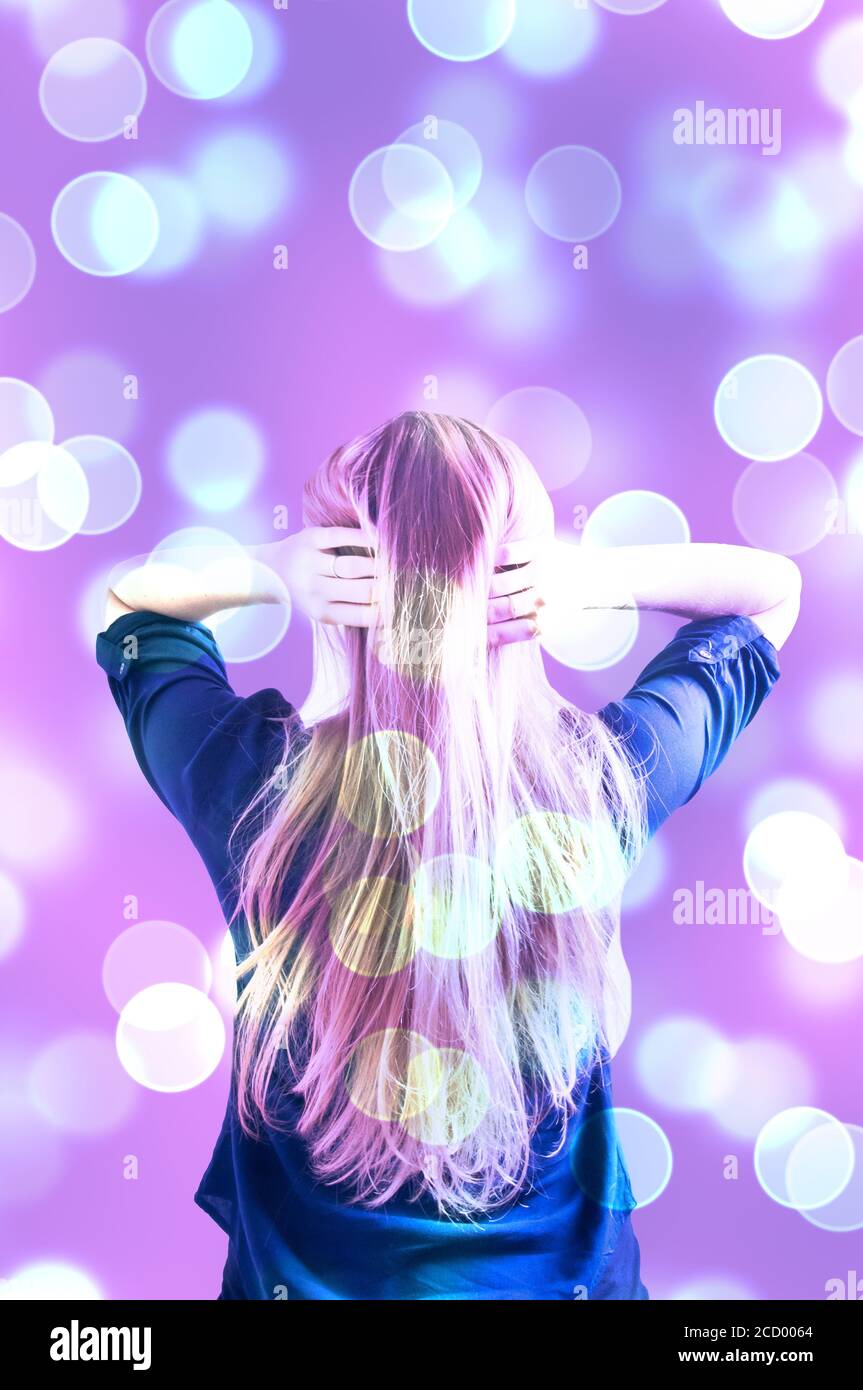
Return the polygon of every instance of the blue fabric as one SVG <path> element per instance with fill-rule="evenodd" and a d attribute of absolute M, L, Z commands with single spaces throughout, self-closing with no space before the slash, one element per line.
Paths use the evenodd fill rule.
<path fill-rule="evenodd" d="M 478 1222 L 442 1219 L 426 1204 L 398 1197 L 378 1212 L 347 1203 L 339 1189 L 319 1184 L 309 1169 L 304 1143 L 293 1133 L 270 1129 L 253 1141 L 238 1127 L 233 1082 L 222 1130 L 194 1199 L 229 1235 L 229 1250 L 220 1299 L 646 1299 L 630 1215 L 635 1203 L 613 1122 L 609 1064 L 605 1057 L 582 1086 L 564 1150 L 553 1156 L 558 1134 L 551 1120 L 536 1135 L 531 1182 L 507 1210 Z M 274 689 L 244 699 L 231 690 L 217 642 L 207 627 L 145 612 L 122 616 L 97 638 L 97 652 L 142 770 L 156 793 L 191 836 L 214 883 L 227 920 L 235 912 L 235 865 L 228 851 L 228 836 L 236 818 L 283 755 L 285 734 L 300 742 L 309 737 L 293 707 Z M 780 675 L 775 649 L 753 621 L 734 615 L 687 623 L 645 669 L 627 695 L 599 713 L 620 739 L 646 784 L 650 834 L 691 797 L 722 760 Z M 238 953 L 245 950 L 242 925 L 233 926 Z M 287 1095 L 283 1102 L 289 1122 L 296 1099 Z"/>

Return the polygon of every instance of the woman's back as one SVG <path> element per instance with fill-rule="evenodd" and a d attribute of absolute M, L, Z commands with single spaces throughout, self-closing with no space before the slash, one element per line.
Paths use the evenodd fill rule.
<path fill-rule="evenodd" d="M 623 883 L 649 837 L 717 766 L 779 676 L 775 649 L 762 627 L 736 607 L 732 569 L 753 613 L 782 641 L 796 616 L 796 569 L 782 558 L 712 547 L 635 547 L 616 552 L 635 600 L 687 614 L 693 575 L 710 595 L 710 617 L 688 623 L 645 670 L 624 699 L 585 715 L 550 687 L 532 633 L 536 607 L 535 557 L 554 542 L 551 501 L 521 451 L 464 421 L 410 412 L 334 453 L 305 487 L 305 531 L 287 545 L 286 582 L 315 621 L 316 658 L 309 725 L 276 690 L 236 696 L 211 631 L 190 619 L 231 606 L 232 590 L 208 584 L 146 612 L 154 578 L 122 580 L 132 606 L 99 638 L 98 651 L 143 771 L 200 850 L 218 891 L 239 959 L 231 1094 L 222 1134 L 196 1199 L 230 1234 L 226 1298 L 646 1297 L 628 1215 L 635 1202 L 617 1142 L 608 1063 L 621 1034 L 619 915 Z M 598 606 L 580 592 L 566 601 Z M 280 597 L 265 583 L 259 601 Z"/>
<path fill-rule="evenodd" d="M 195 1199 L 230 1235 L 224 1298 L 646 1298 L 629 1217 L 634 1201 L 617 1144 L 607 1054 L 603 1051 L 577 1083 L 565 1147 L 561 1148 L 560 1116 L 551 1113 L 534 1131 L 526 1180 L 510 1200 L 490 1215 L 441 1215 L 434 1197 L 402 1188 L 376 1209 L 357 1202 L 350 1184 L 322 1183 L 300 1132 L 303 1099 L 292 1093 L 287 1053 L 277 1059 L 271 1091 L 278 1114 L 253 1137 L 239 1123 L 236 1075 L 221 1136 Z M 213 879 L 240 956 L 249 950 L 246 924 L 236 913 L 243 853 L 255 824 L 237 821 L 260 789 L 284 777 L 286 741 L 301 757 L 310 740 L 295 710 L 274 690 L 243 699 L 231 691 L 215 640 L 205 626 L 141 612 L 119 618 L 98 640 L 98 659 L 109 675 L 139 761 L 150 782 L 189 832 Z M 601 721 L 620 741 L 644 792 L 648 835 L 691 794 L 720 761 L 779 675 L 774 648 L 749 618 L 731 616 L 687 624 L 645 671 L 625 698 L 600 712 Z M 423 1086 L 440 1078 L 439 1066 L 420 1051 L 412 1092 L 417 1116 L 422 1114 Z M 301 844 L 284 885 L 286 906 L 317 847 Z M 129 636 L 136 637 L 136 658 L 128 661 Z"/>

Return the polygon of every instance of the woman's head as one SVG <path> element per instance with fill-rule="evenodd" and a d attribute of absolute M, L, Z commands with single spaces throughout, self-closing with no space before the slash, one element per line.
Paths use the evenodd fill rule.
<path fill-rule="evenodd" d="M 463 419 L 423 412 L 407 412 L 336 450 L 305 485 L 304 520 L 311 525 L 360 525 L 375 537 L 380 551 L 396 568 L 435 569 L 441 576 L 459 580 L 479 565 L 493 565 L 498 546 L 516 536 L 553 534 L 553 514 L 550 499 L 532 465 L 516 446 Z"/>
<path fill-rule="evenodd" d="M 501 544 L 554 533 L 551 503 L 530 463 L 515 446 L 454 418 L 409 412 L 335 452 L 306 486 L 305 519 L 308 524 L 361 526 L 375 547 L 377 618 L 373 627 L 316 631 L 316 674 L 338 667 L 340 696 L 300 750 L 288 730 L 284 772 L 262 791 L 243 824 L 256 830 L 245 860 L 240 904 L 252 941 L 238 1013 L 238 1069 L 242 1122 L 273 1118 L 272 1088 L 287 1084 L 303 1101 L 299 1124 L 321 1179 L 345 1184 L 361 1201 L 379 1204 L 403 1186 L 432 1195 L 444 1211 L 482 1211 L 514 1195 L 528 1167 L 531 1133 L 549 1108 L 566 1117 L 573 1088 L 602 1045 L 609 982 L 607 956 L 625 871 L 641 845 L 641 806 L 628 762 L 600 721 L 571 707 L 549 686 L 536 644 L 490 648 L 486 623 L 488 597 Z"/>
<path fill-rule="evenodd" d="M 491 582 L 502 544 L 517 539 L 553 537 L 553 514 L 550 499 L 532 465 L 517 447 L 462 419 L 409 411 L 335 451 L 305 485 L 304 520 L 308 526 L 360 526 L 374 546 L 376 561 L 376 621 L 370 634 L 349 628 L 316 631 L 317 657 L 316 680 L 304 713 L 316 715 L 320 709 L 334 710 L 360 678 L 374 686 L 379 662 L 390 672 L 431 679 L 444 675 L 447 662 L 467 674 L 486 661 L 485 618 Z M 458 681 L 457 671 L 450 671 L 450 685 Z"/>

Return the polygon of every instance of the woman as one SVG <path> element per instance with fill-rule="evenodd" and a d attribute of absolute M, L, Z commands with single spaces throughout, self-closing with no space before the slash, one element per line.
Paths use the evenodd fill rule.
<path fill-rule="evenodd" d="M 172 556 L 172 564 L 134 566 L 112 585 L 98 651 L 144 774 L 200 850 L 230 923 L 239 963 L 232 1085 L 224 1127 L 195 1199 L 230 1236 L 222 1299 L 644 1299 L 630 1212 L 635 1203 L 615 1134 L 608 1065 L 620 1016 L 620 890 L 646 841 L 715 769 L 779 676 L 776 653 L 796 622 L 801 578 L 789 559 L 740 547 L 701 545 L 572 550 L 562 592 L 542 593 L 543 562 L 554 545 L 552 504 L 529 462 L 515 446 L 459 419 L 409 412 L 335 452 L 305 487 L 304 531 L 246 556 Z M 622 591 L 636 604 L 690 618 L 623 699 L 592 715 L 576 709 L 548 686 L 535 637 L 544 607 L 620 607 Z M 231 690 L 216 640 L 201 621 L 224 609 L 289 597 L 315 624 L 315 681 L 303 717 L 274 689 L 243 699 Z"/>

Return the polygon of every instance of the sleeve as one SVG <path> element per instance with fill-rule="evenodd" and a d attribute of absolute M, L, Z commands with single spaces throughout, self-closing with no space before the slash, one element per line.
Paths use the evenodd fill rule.
<path fill-rule="evenodd" d="M 749 723 L 780 676 L 777 650 L 752 619 L 744 616 L 730 615 L 690 622 L 681 627 L 667 646 L 647 665 L 623 699 L 606 705 L 598 715 L 620 740 L 646 784 L 648 831 L 651 836 L 673 811 L 690 800 L 723 760 L 738 736 Z"/>
<path fill-rule="evenodd" d="M 186 622 L 149 612 L 122 615 L 97 637 L 96 654 L 99 665 L 106 671 L 112 695 L 122 715 L 136 759 L 151 787 L 190 835 L 210 867 L 224 860 L 227 838 L 233 824 L 285 750 L 286 720 L 299 720 L 295 710 L 276 690 L 264 690 L 246 699 L 236 694 L 228 682 L 224 660 L 212 632 L 201 623 Z"/>

